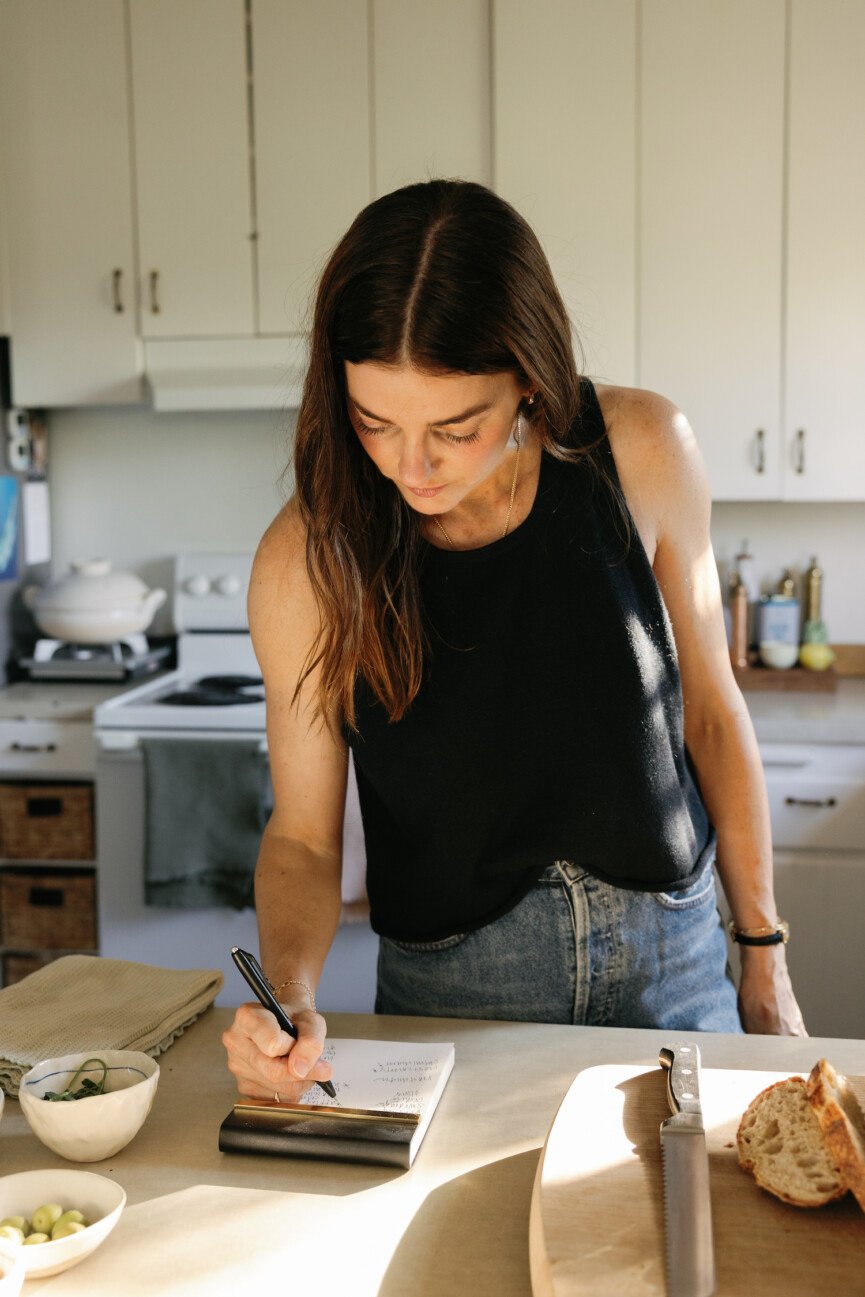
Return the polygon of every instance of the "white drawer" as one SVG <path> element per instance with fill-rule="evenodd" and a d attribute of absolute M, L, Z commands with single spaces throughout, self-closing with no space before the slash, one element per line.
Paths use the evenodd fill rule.
<path fill-rule="evenodd" d="M 63 777 L 91 777 L 95 772 L 95 749 L 92 726 L 89 722 L 65 722 L 26 720 L 19 721 L 0 721 L 0 777 L 56 776 Z"/>
<path fill-rule="evenodd" d="M 763 744 L 760 749 L 764 767 L 768 794 L 774 847 L 791 849 L 824 848 L 836 850 L 865 850 L 865 747 L 857 745 L 811 745 Z"/>

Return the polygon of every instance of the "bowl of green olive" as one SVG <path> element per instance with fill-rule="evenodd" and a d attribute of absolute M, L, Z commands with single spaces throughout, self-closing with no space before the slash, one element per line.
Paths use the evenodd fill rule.
<path fill-rule="evenodd" d="M 160 1068 L 151 1057 L 138 1051 L 99 1050 L 89 1054 L 76 1054 L 41 1061 L 23 1076 L 18 1096 L 22 1110 L 34 1134 L 50 1149 L 70 1161 L 95 1162 L 113 1156 L 134 1138 L 142 1126 L 153 1104 Z"/>
<path fill-rule="evenodd" d="M 26 1279 L 46 1277 L 70 1268 L 92 1253 L 108 1236 L 116 1224 L 126 1202 L 125 1190 L 114 1181 L 91 1172 L 68 1169 L 49 1169 L 24 1172 L 0 1177 L 0 1239 L 18 1249 Z"/>

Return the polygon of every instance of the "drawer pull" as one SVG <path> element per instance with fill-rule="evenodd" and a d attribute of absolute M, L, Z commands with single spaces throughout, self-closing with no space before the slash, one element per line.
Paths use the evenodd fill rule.
<path fill-rule="evenodd" d="M 807 807 L 820 808 L 832 807 L 837 804 L 837 800 L 834 796 L 824 799 L 797 798 L 789 796 L 785 798 L 785 805 L 795 805 Z"/>
<path fill-rule="evenodd" d="M 64 900 L 64 892 L 61 888 L 43 887 L 36 886 L 29 889 L 29 902 L 31 906 L 46 908 L 52 907 L 57 908 L 62 907 Z"/>
<path fill-rule="evenodd" d="M 59 797 L 28 797 L 26 803 L 27 816 L 31 818 L 43 818 L 60 816 L 63 811 L 63 800 Z"/>
<path fill-rule="evenodd" d="M 12 752 L 33 753 L 49 753 L 57 750 L 57 746 L 55 743 L 37 744 L 30 744 L 15 742 L 8 746 L 7 750 Z"/>

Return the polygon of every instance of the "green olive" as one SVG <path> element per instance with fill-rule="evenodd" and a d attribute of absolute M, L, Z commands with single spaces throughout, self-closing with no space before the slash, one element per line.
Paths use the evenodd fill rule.
<path fill-rule="evenodd" d="M 35 1232 L 50 1233 L 52 1229 L 63 1213 L 63 1207 L 55 1203 L 49 1203 L 41 1206 L 32 1213 L 32 1227 Z"/>
<path fill-rule="evenodd" d="M 5 1224 L 0 1227 L 0 1236 L 11 1239 L 19 1243 L 23 1243 L 25 1239 L 24 1231 L 16 1226 L 9 1224 Z"/>
<path fill-rule="evenodd" d="M 24 1246 L 28 1245 L 45 1243 L 51 1241 L 49 1235 L 45 1233 L 32 1232 L 24 1239 Z"/>
<path fill-rule="evenodd" d="M 85 1230 L 86 1226 L 80 1222 L 70 1221 L 65 1224 L 57 1224 L 53 1227 L 51 1235 L 52 1241 L 60 1239 Z"/>
<path fill-rule="evenodd" d="M 0 1222 L 0 1227 L 10 1225 L 15 1227 L 21 1230 L 25 1236 L 30 1232 L 30 1224 L 22 1215 L 13 1215 L 3 1218 Z"/>
<path fill-rule="evenodd" d="M 52 1237 L 59 1226 L 71 1223 L 77 1223 L 85 1226 L 89 1225 L 82 1212 L 76 1209 L 71 1209 L 64 1212 L 55 1223 L 52 1230 Z"/>

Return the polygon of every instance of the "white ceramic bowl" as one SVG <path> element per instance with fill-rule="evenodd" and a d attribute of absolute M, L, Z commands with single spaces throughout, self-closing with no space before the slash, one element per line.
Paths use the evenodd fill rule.
<path fill-rule="evenodd" d="M 18 1297 L 25 1277 L 25 1272 L 23 1255 L 24 1247 L 6 1239 L 0 1238 L 0 1297 Z"/>
<path fill-rule="evenodd" d="M 791 667 L 797 662 L 799 653 L 799 646 L 779 641 L 764 641 L 759 644 L 760 658 L 767 667 L 778 669 L 786 669 Z"/>
<path fill-rule="evenodd" d="M 0 1177 L 0 1219 L 9 1215 L 22 1215 L 29 1219 L 37 1208 L 48 1203 L 58 1203 L 66 1210 L 74 1208 L 81 1211 L 90 1224 L 82 1231 L 57 1240 L 20 1247 L 26 1278 L 45 1277 L 70 1268 L 95 1250 L 113 1229 L 126 1202 L 126 1194 L 122 1187 L 114 1181 L 91 1172 L 68 1169 L 50 1169 L 24 1172 Z"/>
<path fill-rule="evenodd" d="M 137 1051 L 94 1050 L 89 1052 L 41 1061 L 22 1077 L 19 1096 L 21 1107 L 32 1130 L 47 1147 L 70 1161 L 92 1162 L 111 1157 L 131 1141 L 141 1128 L 152 1106 L 159 1074 L 159 1065 L 146 1054 Z M 103 1059 L 109 1068 L 105 1094 L 72 1101 L 50 1102 L 42 1097 L 46 1091 L 62 1091 L 70 1082 L 77 1068 L 90 1057 Z M 92 1065 L 79 1080 L 88 1075 L 98 1082 L 102 1070 Z"/>

